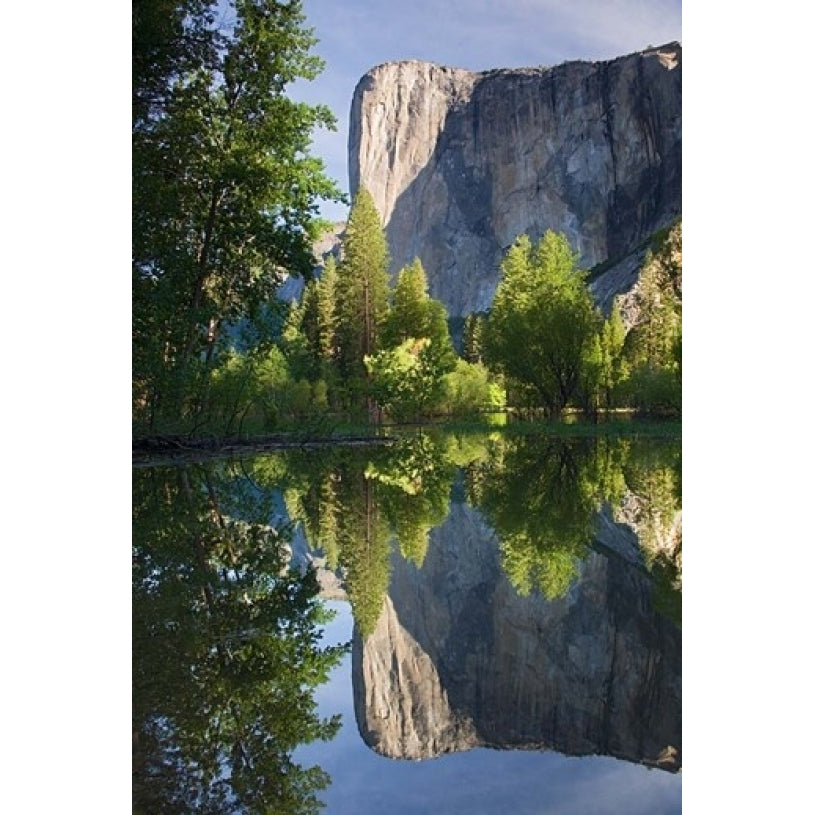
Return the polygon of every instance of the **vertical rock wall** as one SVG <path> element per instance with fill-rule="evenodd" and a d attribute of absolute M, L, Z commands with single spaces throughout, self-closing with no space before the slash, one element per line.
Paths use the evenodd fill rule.
<path fill-rule="evenodd" d="M 674 43 L 606 62 L 570 62 L 554 68 L 509 69 L 477 73 L 416 61 L 388 63 L 371 70 L 359 81 L 352 100 L 349 137 L 349 170 L 352 195 L 362 185 L 369 189 L 385 223 L 392 256 L 392 272 L 419 256 L 427 270 L 431 294 L 444 302 L 453 317 L 488 308 L 498 282 L 500 258 L 518 235 L 526 232 L 536 240 L 547 228 L 565 232 L 580 255 L 583 268 L 625 257 L 647 236 L 681 213 L 681 45 Z"/>

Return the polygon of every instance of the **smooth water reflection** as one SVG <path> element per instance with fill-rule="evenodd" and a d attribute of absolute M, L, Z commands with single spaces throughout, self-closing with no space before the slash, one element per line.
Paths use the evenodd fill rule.
<path fill-rule="evenodd" d="M 321 625 L 328 618 L 317 596 L 319 587 L 312 571 L 302 576 L 288 572 L 286 552 L 276 528 L 251 520 L 256 510 L 269 517 L 263 501 L 245 501 L 231 479 L 208 467 L 134 471 L 133 492 L 133 809 L 138 813 L 308 812 L 317 809 L 317 795 L 330 781 L 320 766 L 303 767 L 290 758 L 297 744 L 335 736 L 340 720 L 317 716 L 313 692 L 339 661 L 345 648 L 321 646 Z"/>
<path fill-rule="evenodd" d="M 295 754 L 299 761 L 319 763 L 333 780 L 322 796 L 331 815 L 386 812 L 392 815 L 414 815 L 431 811 L 456 815 L 492 815 L 504 811 L 526 815 L 621 815 L 674 815 L 681 812 L 681 776 L 602 756 L 570 757 L 553 752 L 478 748 L 425 761 L 401 761 L 388 759 L 371 750 L 360 737 L 354 715 L 351 658 L 349 654 L 333 672 L 331 682 L 317 690 L 320 713 L 340 712 L 343 724 L 335 740 L 327 744 L 316 743 L 300 749 Z M 344 642 L 351 636 L 353 621 L 348 603 L 332 601 L 330 605 L 338 610 L 336 619 L 328 625 L 328 641 Z"/>
<path fill-rule="evenodd" d="M 234 642 L 261 638 L 271 653 L 280 639 L 301 656 L 276 662 L 261 656 L 218 658 L 218 636 L 208 641 L 223 701 L 242 685 L 228 684 L 238 662 L 246 682 L 255 667 L 266 666 L 257 686 L 268 688 L 254 709 L 256 731 L 283 729 L 289 738 L 275 741 L 277 768 L 296 767 L 305 782 L 291 794 L 282 789 L 287 774 L 263 771 L 271 802 L 278 795 L 275 811 L 311 811 L 319 798 L 331 812 L 491 812 L 505 806 L 516 812 L 678 812 L 681 808 L 681 460 L 679 443 L 439 435 L 404 440 L 393 447 L 308 454 L 301 451 L 194 469 L 201 481 L 194 494 L 202 496 L 196 527 L 176 526 L 159 537 L 186 540 L 194 581 L 224 595 L 225 610 L 246 592 L 247 568 L 227 558 L 256 548 L 216 543 L 226 530 L 249 528 L 235 520 L 266 520 L 257 530 L 283 532 L 283 520 L 294 521 L 291 557 L 276 538 L 280 560 L 253 572 L 272 613 L 250 619 L 227 613 Z M 162 811 L 266 811 L 248 792 L 252 775 L 232 784 L 255 765 L 240 758 L 235 738 L 210 760 L 209 783 L 228 790 L 210 809 Z M 134 473 L 134 491 L 146 476 L 164 486 L 160 512 L 136 511 L 156 527 L 158 517 L 175 518 L 191 490 L 173 490 L 164 481 L 191 479 L 187 469 Z M 297 715 L 283 716 L 281 707 L 263 719 L 265 700 L 301 681 Z M 317 576 L 325 596 L 348 597 L 320 640 L 323 631 L 315 597 Z M 200 552 L 188 541 L 200 534 L 201 517 L 215 522 L 208 567 L 202 571 Z M 134 572 L 134 610 L 144 603 L 155 568 Z M 146 723 L 169 720 L 157 698 L 136 705 Z M 134 664 L 162 658 L 134 638 Z M 134 526 L 134 554 L 152 550 Z M 204 594 L 188 608 L 213 617 Z M 184 676 L 198 664 L 182 650 Z M 283 559 L 297 566 L 295 575 L 282 576 Z M 289 609 L 281 597 L 309 599 Z M 335 714 L 342 714 L 343 726 L 336 736 Z M 352 655 L 342 656 L 342 647 L 353 641 Z"/>

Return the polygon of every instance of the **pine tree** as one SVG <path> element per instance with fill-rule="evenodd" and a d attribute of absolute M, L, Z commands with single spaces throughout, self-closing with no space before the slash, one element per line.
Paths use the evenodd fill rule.
<path fill-rule="evenodd" d="M 631 372 L 627 385 L 635 406 L 644 412 L 674 414 L 681 410 L 682 266 L 681 239 L 681 220 L 673 225 L 665 236 L 646 256 L 635 292 L 636 320 L 625 340 L 624 355 Z"/>
<path fill-rule="evenodd" d="M 317 330 L 315 337 L 316 350 L 321 363 L 330 363 L 335 358 L 335 337 L 337 325 L 336 291 L 338 278 L 336 262 L 333 256 L 329 256 L 316 287 Z"/>
<path fill-rule="evenodd" d="M 463 339 L 462 358 L 469 363 L 484 363 L 484 358 L 483 354 L 484 332 L 486 321 L 486 315 L 482 312 L 473 312 L 466 317 L 464 322 Z"/>
<path fill-rule="evenodd" d="M 336 292 L 337 312 L 337 353 L 340 372 L 349 384 L 354 398 L 363 390 L 367 375 L 363 361 L 364 357 L 377 352 L 381 345 L 381 332 L 388 309 L 388 275 L 389 253 L 383 228 L 372 197 L 365 188 L 360 188 L 354 200 L 349 216 L 342 252 L 342 258 L 337 270 Z"/>

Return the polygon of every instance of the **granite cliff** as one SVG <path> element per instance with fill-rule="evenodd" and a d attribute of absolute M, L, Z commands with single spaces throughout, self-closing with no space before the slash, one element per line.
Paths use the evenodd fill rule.
<path fill-rule="evenodd" d="M 389 594 L 375 630 L 364 642 L 355 631 L 352 654 L 355 713 L 361 736 L 375 751 L 394 758 L 422 759 L 481 746 L 505 749 L 551 749 L 569 755 L 603 754 L 672 771 L 681 768 L 681 631 L 654 608 L 651 580 L 644 572 L 636 536 L 629 526 L 615 523 L 607 507 L 601 514 L 594 551 L 582 565 L 580 578 L 564 598 L 548 601 L 540 595 L 520 598 L 502 572 L 497 541 L 479 513 L 462 503 L 453 503 L 448 519 L 432 533 L 432 542 L 421 571 L 395 554 Z"/>
<path fill-rule="evenodd" d="M 681 45 L 673 43 L 604 62 L 572 62 L 549 68 L 504 69 L 477 73 L 418 61 L 388 63 L 370 70 L 358 83 L 352 99 L 349 136 L 349 175 L 352 195 L 362 184 L 371 192 L 385 224 L 394 272 L 418 256 L 428 272 L 430 293 L 444 303 L 453 317 L 488 308 L 497 286 L 501 256 L 521 232 L 537 238 L 547 229 L 564 232 L 579 252 L 583 269 L 609 261 L 608 278 L 594 282 L 598 300 L 631 286 L 637 280 L 633 256 L 650 234 L 672 221 L 681 211 Z M 614 266 L 627 263 L 632 268 L 622 272 Z"/>

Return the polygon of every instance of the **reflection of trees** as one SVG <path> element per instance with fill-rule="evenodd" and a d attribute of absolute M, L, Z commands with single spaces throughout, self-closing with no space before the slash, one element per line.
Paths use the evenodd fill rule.
<path fill-rule="evenodd" d="M 677 624 L 681 625 L 682 546 L 681 507 L 681 443 L 677 441 L 654 444 L 642 443 L 633 448 L 624 468 L 625 480 L 629 491 L 617 513 L 618 518 L 630 524 L 637 532 L 647 567 L 654 577 L 657 606 Z"/>
<path fill-rule="evenodd" d="M 327 786 L 329 779 L 319 767 L 304 768 L 290 759 L 296 745 L 335 736 L 339 719 L 323 720 L 318 717 L 312 693 L 342 656 L 343 647 L 320 648 L 319 624 L 328 618 L 317 600 L 318 584 L 312 571 L 301 576 L 288 571 L 282 537 L 271 527 L 238 519 L 252 492 L 231 489 L 210 470 L 134 470 L 133 601 L 133 681 L 134 811 L 146 813 L 203 812 L 311 812 L 319 809 L 316 793 Z M 263 502 L 256 492 L 250 502 Z"/>
<path fill-rule="evenodd" d="M 302 523 L 311 549 L 322 549 L 330 566 L 343 569 L 346 588 L 356 623 L 365 635 L 371 632 L 379 616 L 387 589 L 390 571 L 390 533 L 381 508 L 379 484 L 365 474 L 370 453 L 344 448 L 314 454 L 293 451 L 285 457 L 287 470 L 279 485 L 284 491 L 287 510 L 293 521 Z"/>
<path fill-rule="evenodd" d="M 656 603 L 677 625 L 681 620 L 681 441 L 634 440 L 606 437 L 579 439 L 532 437 L 504 438 L 501 443 L 493 443 L 489 459 L 467 468 L 468 499 L 483 510 L 501 540 L 503 566 L 511 582 L 522 595 L 538 589 L 550 600 L 564 595 L 577 575 L 579 561 L 584 558 L 593 542 L 597 513 L 605 502 L 612 506 L 616 521 L 630 525 L 637 534 L 646 568 L 653 577 Z"/>
<path fill-rule="evenodd" d="M 615 501 L 623 490 L 621 463 L 625 448 L 607 439 L 564 439 L 540 437 L 506 438 L 502 451 L 478 467 L 469 479 L 471 499 L 480 507 L 499 536 L 504 570 L 518 592 L 525 596 L 536 588 L 550 600 L 563 596 L 577 575 L 579 562 L 587 555 L 594 533 L 597 513 L 603 501 Z"/>
<path fill-rule="evenodd" d="M 352 606 L 355 622 L 364 638 L 372 632 L 380 615 L 388 586 L 390 574 L 390 539 L 389 532 L 378 501 L 378 491 L 376 482 L 366 477 L 363 469 L 364 461 L 357 459 L 354 467 L 341 471 L 337 486 L 337 496 L 340 509 L 338 520 L 338 538 L 341 563 L 345 570 L 345 579 L 348 596 Z"/>
<path fill-rule="evenodd" d="M 292 518 L 302 522 L 310 547 L 322 549 L 330 566 L 344 569 L 346 586 L 356 622 L 364 636 L 372 631 L 379 617 L 389 582 L 391 539 L 395 538 L 404 557 L 420 568 L 427 548 L 430 530 L 446 518 L 454 469 L 443 453 L 443 447 L 427 435 L 402 439 L 392 445 L 360 451 L 351 449 L 337 450 L 319 455 L 291 454 L 287 459 L 288 469 L 285 481 L 286 506 Z"/>
<path fill-rule="evenodd" d="M 389 450 L 385 459 L 370 465 L 365 474 L 382 484 L 382 507 L 392 532 L 399 544 L 403 557 L 421 568 L 428 547 L 430 530 L 444 521 L 449 509 L 450 491 L 455 470 L 444 455 L 443 447 L 428 435 L 423 435 L 401 440 Z"/>
<path fill-rule="evenodd" d="M 679 507 L 680 444 L 608 437 L 588 438 L 515 437 L 493 432 L 489 434 L 422 434 L 380 447 L 288 452 L 284 456 L 259 458 L 250 465 L 252 481 L 283 491 L 290 518 L 302 523 L 310 548 L 324 550 L 329 567 L 342 569 L 357 624 L 365 636 L 374 629 L 389 582 L 391 539 L 395 538 L 405 558 L 421 569 L 431 532 L 447 515 L 451 492 L 464 490 L 469 503 L 483 510 L 500 538 L 503 566 L 515 588 L 524 595 L 536 589 L 551 599 L 563 596 L 577 576 L 579 563 L 593 546 L 598 512 L 606 502 L 612 506 L 617 521 L 630 524 L 639 535 L 646 566 L 652 573 L 658 593 L 665 594 L 663 609 L 677 619 L 669 607 L 678 599 L 676 562 L 654 553 L 649 541 L 659 537 L 667 519 L 675 517 Z M 458 467 L 464 469 L 464 479 L 454 479 Z"/>

